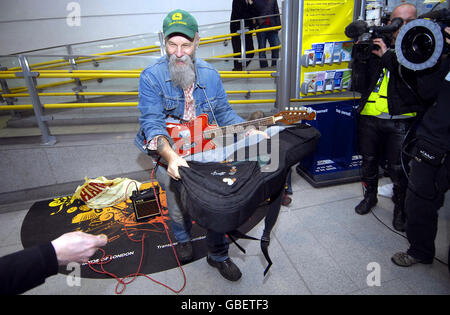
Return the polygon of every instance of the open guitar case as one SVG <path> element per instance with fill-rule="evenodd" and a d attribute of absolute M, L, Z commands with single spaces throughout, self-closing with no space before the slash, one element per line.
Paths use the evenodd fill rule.
<path fill-rule="evenodd" d="M 236 238 L 243 238 L 261 241 L 261 249 L 268 263 L 264 272 L 265 276 L 272 264 L 268 251 L 268 247 L 270 243 L 270 233 L 276 222 L 279 214 L 287 175 L 292 166 L 296 164 L 314 151 L 321 133 L 313 127 L 302 124 L 295 124 L 284 129 L 275 137 L 244 148 L 244 154 L 236 152 L 224 162 L 188 162 L 190 167 L 180 167 L 181 180 L 174 182 L 180 194 L 180 199 L 183 207 L 201 227 L 219 232 L 226 233 L 232 242 L 245 253 L 244 249 L 236 243 Z M 238 230 L 252 215 L 259 207 L 265 207 L 265 225 L 262 237 L 258 239 L 244 234 Z"/>

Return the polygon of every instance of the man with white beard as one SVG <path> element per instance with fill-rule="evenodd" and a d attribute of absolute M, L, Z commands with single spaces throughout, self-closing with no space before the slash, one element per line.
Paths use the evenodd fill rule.
<path fill-rule="evenodd" d="M 188 214 L 181 211 L 181 206 L 175 189 L 171 183 L 171 179 L 180 180 L 179 166 L 189 167 L 186 160 L 177 153 L 172 146 L 174 142 L 166 128 L 167 120 L 189 121 L 203 113 L 208 114 L 208 123 L 223 126 L 244 122 L 244 120 L 234 112 L 229 103 L 218 71 L 205 61 L 194 56 L 199 44 L 198 25 L 194 17 L 186 11 L 180 10 L 174 10 L 167 15 L 163 22 L 166 55 L 162 57 L 154 64 L 148 67 L 141 73 L 139 88 L 140 129 L 135 141 L 136 145 L 142 150 L 161 158 L 162 163 L 156 168 L 156 179 L 166 193 L 168 212 L 171 219 L 171 227 L 177 242 L 176 251 L 180 262 L 187 263 L 193 259 L 193 250 L 190 237 L 192 221 Z M 228 255 L 228 243 L 224 234 L 208 230 L 206 238 L 208 248 L 207 263 L 218 269 L 223 277 L 231 281 L 236 281 L 240 279 L 241 273 L 239 269 L 231 260 Z M 261 133 L 256 129 L 253 133 Z"/>

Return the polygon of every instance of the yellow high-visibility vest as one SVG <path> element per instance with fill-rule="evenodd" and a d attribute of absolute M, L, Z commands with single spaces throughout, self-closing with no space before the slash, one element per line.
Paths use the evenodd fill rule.
<path fill-rule="evenodd" d="M 383 68 L 383 74 L 379 79 L 374 89 L 370 95 L 362 111 L 361 110 L 361 115 L 378 116 L 385 114 L 389 114 L 387 95 L 387 91 L 389 79 L 389 71 Z M 412 117 L 416 116 L 416 113 L 407 113 L 403 116 L 412 116 Z"/>

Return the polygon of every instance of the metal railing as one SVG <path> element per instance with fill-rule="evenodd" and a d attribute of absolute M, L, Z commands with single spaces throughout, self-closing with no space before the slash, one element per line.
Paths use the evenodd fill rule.
<path fill-rule="evenodd" d="M 89 102 L 85 97 L 98 96 L 137 97 L 137 81 L 141 72 L 148 63 L 157 59 L 164 51 L 164 43 L 161 32 L 159 37 L 159 45 L 150 45 L 104 52 L 87 55 L 76 54 L 72 52 L 77 49 L 76 45 L 65 45 L 68 54 L 56 56 L 27 54 L 0 56 L 0 61 L 6 58 L 14 66 L 0 68 L 0 78 L 1 88 L 0 101 L 8 105 L 0 105 L 0 110 L 9 110 L 15 115 L 16 111 L 32 109 L 42 136 L 42 144 L 50 145 L 56 143 L 56 138 L 51 135 L 47 122 L 53 118 L 45 115 L 45 109 L 53 109 L 119 107 L 136 107 L 138 102 L 134 101 L 130 102 Z M 237 59 L 242 63 L 244 71 L 231 71 L 223 70 L 219 72 L 222 79 L 276 79 L 279 75 L 277 71 L 265 71 L 245 70 L 246 54 L 272 50 L 282 48 L 280 46 L 245 51 L 245 43 L 241 52 L 200 57 L 211 62 L 220 61 L 231 62 Z M 244 20 L 240 20 L 241 30 L 236 33 L 231 33 L 202 37 L 200 42 L 201 48 L 210 45 L 220 45 L 227 46 L 227 41 L 233 37 L 242 34 L 249 34 L 253 36 L 255 33 L 282 29 L 281 26 L 259 29 L 250 31 L 244 28 Z M 128 91 L 98 91 L 86 92 L 84 84 L 91 82 L 101 84 L 104 79 L 136 79 Z M 227 95 L 245 95 L 245 99 L 229 100 L 230 104 L 242 104 L 275 103 L 277 99 L 248 99 L 250 95 L 259 94 L 275 94 L 277 89 L 250 89 L 227 90 Z M 79 69 L 87 66 L 99 67 L 101 60 L 102 64 L 114 61 L 114 66 L 121 67 L 125 64 L 143 64 L 143 66 L 133 69 L 95 70 L 91 69 Z M 43 98 L 52 97 L 72 97 L 76 97 L 76 102 L 43 102 Z M 72 92 L 62 91 L 43 92 L 44 90 L 61 88 L 68 85 L 73 86 Z M 290 99 L 294 102 L 304 102 L 314 100 L 314 98 L 304 99 Z M 30 99 L 31 103 L 18 104 L 22 98 Z M 32 59 L 52 58 L 50 60 L 31 62 Z M 130 61 L 143 55 L 136 63 Z M 25 86 L 14 83 L 23 80 Z M 38 84 L 38 80 L 49 80 L 44 83 Z M 70 79 L 68 80 L 50 81 L 56 79 Z M 157 36 L 150 37 L 157 42 Z M 245 40 L 245 36 L 241 36 L 241 41 Z"/>

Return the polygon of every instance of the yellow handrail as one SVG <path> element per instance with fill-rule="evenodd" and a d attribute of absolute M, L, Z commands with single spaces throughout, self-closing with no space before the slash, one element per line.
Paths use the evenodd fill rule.
<path fill-rule="evenodd" d="M 92 56 L 124 55 L 128 55 L 141 54 L 151 52 L 156 52 L 160 51 L 160 46 L 154 45 L 149 46 L 144 46 L 135 48 L 118 50 L 108 52 L 92 54 Z M 30 68 L 37 70 L 44 69 L 50 67 L 45 67 L 39 68 L 37 67 L 45 66 L 56 65 L 57 67 L 71 65 L 66 59 L 57 59 L 55 60 L 36 63 L 30 65 Z M 223 41 L 218 39 L 224 39 L 240 35 L 237 33 L 232 33 L 230 34 L 219 35 L 202 38 L 200 38 L 200 45 Z M 109 59 L 111 58 L 99 58 L 83 57 L 84 56 L 75 58 L 76 62 L 79 63 L 90 62 L 88 61 Z M 9 69 L 15 71 L 22 69 L 19 67 L 14 67 Z"/>
<path fill-rule="evenodd" d="M 83 79 L 89 78 L 93 79 L 102 78 L 139 78 L 140 73 L 109 73 L 99 71 L 101 72 L 93 73 L 80 72 L 78 73 L 38 73 L 38 78 L 85 78 Z M 270 73 L 257 74 L 251 73 L 239 73 L 235 74 L 227 73 L 220 76 L 223 78 L 268 78 L 272 77 Z M 0 74 L 0 79 L 14 79 L 23 78 L 20 76 L 16 76 L 16 74 Z"/>
<path fill-rule="evenodd" d="M 152 46 L 144 46 L 136 48 L 126 49 L 107 52 L 101 53 L 92 54 L 92 56 L 101 56 L 116 55 L 116 54 L 120 55 L 125 53 L 138 51 L 143 50 L 147 50 L 158 51 L 160 50 L 160 46 L 154 45 L 150 45 Z M 71 64 L 69 63 L 68 63 L 66 59 L 57 59 L 55 60 L 48 61 L 37 63 L 32 64 L 31 63 L 30 68 L 34 69 L 37 67 L 42 66 L 53 65 L 59 63 L 63 63 L 63 65 L 69 65 Z M 74 60 L 81 61 L 85 59 L 89 59 L 89 61 L 95 60 L 99 60 L 97 58 L 85 57 L 81 56 L 83 57 L 78 57 Z M 9 69 L 10 70 L 19 70 L 22 68 L 18 67 L 14 67 Z M 62 66 L 62 65 L 58 65 L 58 66 Z"/>
<path fill-rule="evenodd" d="M 277 30 L 281 29 L 281 26 L 273 26 L 275 27 L 261 28 L 257 29 L 246 32 L 245 34 L 253 34 L 263 32 L 275 30 Z"/>
<path fill-rule="evenodd" d="M 53 109 L 58 108 L 60 109 L 65 108 L 83 108 L 106 107 L 133 107 L 138 105 L 138 102 L 118 102 L 114 103 L 108 102 L 101 102 L 97 103 L 67 103 L 43 104 L 43 107 L 48 109 L 53 108 Z M 361 97 L 324 97 L 322 98 L 312 98 L 294 99 L 290 99 L 290 102 L 315 102 L 326 101 L 324 102 L 334 101 L 355 100 Z M 277 101 L 274 99 L 257 99 L 253 100 L 229 100 L 229 104 L 249 104 L 270 103 L 274 103 Z M 0 110 L 16 110 L 33 109 L 33 104 L 25 104 L 23 105 L 0 105 Z"/>
<path fill-rule="evenodd" d="M 100 102 L 96 103 L 65 103 L 43 104 L 42 106 L 47 109 L 54 109 L 59 108 L 57 109 L 70 108 L 84 108 L 107 107 L 130 107 L 137 106 L 139 102 L 119 102 L 113 103 L 109 102 L 107 103 Z M 22 105 L 0 105 L 0 110 L 9 110 L 30 109 L 34 108 L 32 104 L 24 104 Z M 275 99 L 266 100 L 262 99 L 260 100 L 230 100 L 229 103 L 231 104 L 244 103 L 242 104 L 259 103 L 266 103 L 275 102 Z"/>
<path fill-rule="evenodd" d="M 72 83 L 76 83 L 74 79 L 70 80 L 62 81 L 57 82 L 44 84 L 38 85 L 36 87 L 37 90 L 45 89 L 46 88 L 59 86 Z M 10 88 L 10 92 L 17 93 L 25 91 L 29 90 L 28 89 L 27 87 L 17 87 L 13 88 Z M 96 80 L 94 79 L 80 79 L 81 83 L 82 82 L 90 80 Z"/>
<path fill-rule="evenodd" d="M 104 96 L 137 96 L 139 92 L 77 92 L 79 93 L 73 92 L 43 92 L 38 94 L 38 96 L 73 96 L 77 95 L 84 96 L 99 96 L 97 95 Z M 277 91 L 274 89 L 272 90 L 234 90 L 224 91 L 228 94 L 235 94 L 256 93 L 274 93 Z M 1 96 L 5 98 L 10 97 L 28 97 L 31 95 L 28 93 L 11 93 L 7 94 L 1 94 Z"/>
<path fill-rule="evenodd" d="M 281 44 L 277 46 L 269 47 L 261 49 L 257 49 L 246 51 L 246 54 L 254 53 L 259 52 L 273 50 L 279 49 L 281 48 Z M 235 53 L 227 54 L 224 55 L 214 56 L 208 58 L 204 58 L 204 60 L 212 60 L 218 58 L 226 58 L 238 56 L 241 56 L 241 53 L 239 52 Z"/>
<path fill-rule="evenodd" d="M 308 98 L 294 99 L 290 99 L 290 102 L 319 102 L 323 101 L 325 102 L 336 101 L 355 100 L 360 99 L 360 97 L 358 96 L 351 96 L 347 97 L 326 97 Z"/>
<path fill-rule="evenodd" d="M 77 70 L 42 70 L 38 72 L 41 73 L 49 74 L 58 73 L 82 73 L 80 74 L 88 73 L 90 74 L 95 73 L 100 75 L 96 76 L 92 76 L 91 78 L 85 78 L 79 79 L 83 82 L 85 81 L 98 79 L 102 73 L 139 73 L 141 72 L 140 68 L 135 70 Z M 277 72 L 275 71 L 219 71 L 219 74 L 223 75 L 238 74 L 269 74 Z M 44 84 L 38 85 L 37 84 L 36 89 L 41 90 L 46 88 L 59 86 L 67 84 L 75 83 L 75 80 L 65 80 L 67 81 L 62 81 Z M 16 74 L 16 72 L 9 70 L 5 71 L 0 71 L 0 80 L 4 76 L 8 76 L 11 78 L 17 79 L 22 77 L 11 77 L 11 76 Z M 27 91 L 27 87 L 17 87 L 13 88 L 10 88 L 10 93 L 18 93 Z M 227 78 L 231 78 L 228 75 Z"/>
<path fill-rule="evenodd" d="M 84 96 L 98 96 L 96 95 L 105 96 L 131 96 L 138 95 L 138 92 L 77 92 L 79 93 L 73 92 L 44 92 L 42 93 L 38 93 L 38 96 L 73 96 L 77 95 Z M 13 93 L 9 94 L 1 94 L 2 97 L 28 97 L 31 95 L 28 93 Z"/>
<path fill-rule="evenodd" d="M 132 73 L 136 74 L 137 73 L 139 74 L 145 69 L 141 68 L 142 69 L 120 70 L 48 70 L 32 71 L 35 72 L 44 73 L 48 74 L 57 73 L 94 73 L 98 74 L 107 73 Z M 260 74 L 265 73 L 275 73 L 275 70 L 242 70 L 238 71 L 224 70 L 220 70 L 218 74 L 227 74 L 234 73 L 232 74 L 247 73 L 247 74 L 254 73 Z M 0 74 L 11 74 L 22 73 L 15 71 L 8 70 L 4 71 L 0 71 Z"/>
<path fill-rule="evenodd" d="M 0 110 L 22 110 L 33 109 L 33 105 L 31 104 L 25 104 L 23 105 L 0 105 Z"/>

